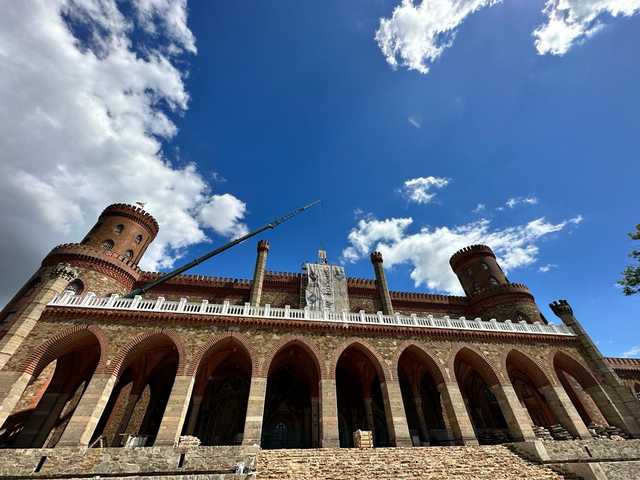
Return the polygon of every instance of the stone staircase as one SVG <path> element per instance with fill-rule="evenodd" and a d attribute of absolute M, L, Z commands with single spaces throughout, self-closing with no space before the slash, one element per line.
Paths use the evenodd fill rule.
<path fill-rule="evenodd" d="M 279 479 L 316 480 L 372 479 L 381 480 L 422 479 L 455 480 L 561 480 L 565 477 L 544 466 L 532 463 L 520 457 L 504 446 L 491 446 L 465 447 L 424 447 L 402 448 L 349 449 L 261 450 L 257 456 L 256 475 L 257 480 Z"/>

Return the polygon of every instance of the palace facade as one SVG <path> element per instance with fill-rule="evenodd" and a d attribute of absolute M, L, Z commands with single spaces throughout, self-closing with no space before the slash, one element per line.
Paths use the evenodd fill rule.
<path fill-rule="evenodd" d="M 356 430 L 372 432 L 375 447 L 469 445 L 599 438 L 640 438 L 640 360 L 604 358 L 577 319 L 570 305 L 562 300 L 550 304 L 561 324 L 552 323 L 542 315 L 528 286 L 508 281 L 489 246 L 473 245 L 452 255 L 450 262 L 466 296 L 447 296 L 389 290 L 380 252 L 370 254 L 374 279 L 348 278 L 343 267 L 327 263 L 324 254 L 297 273 L 267 271 L 269 242 L 259 240 L 253 279 L 235 279 L 183 274 L 150 290 L 144 297 L 124 298 L 127 293 L 160 276 L 140 269 L 137 265 L 159 230 L 154 217 L 137 207 L 115 203 L 104 210 L 96 224 L 81 242 L 53 247 L 38 270 L 3 309 L 0 319 L 0 447 L 15 449 L 35 449 L 176 446 L 197 438 L 202 446 L 259 446 L 264 449 L 352 447 Z"/>

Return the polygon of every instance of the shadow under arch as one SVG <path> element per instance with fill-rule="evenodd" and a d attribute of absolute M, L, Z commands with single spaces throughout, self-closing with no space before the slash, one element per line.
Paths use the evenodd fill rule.
<path fill-rule="evenodd" d="M 559 351 L 553 356 L 553 365 L 557 378 L 572 402 L 583 422 L 588 426 L 591 424 L 606 425 L 614 424 L 616 419 L 608 419 L 606 413 L 608 406 L 604 403 L 609 401 L 604 394 L 601 387 L 594 376 L 578 361 L 566 353 Z"/>
<path fill-rule="evenodd" d="M 265 365 L 267 378 L 261 445 L 264 449 L 283 448 L 320 448 L 321 430 L 321 387 L 322 371 L 320 361 L 313 348 L 301 339 L 291 339 L 282 344 Z"/>
<path fill-rule="evenodd" d="M 216 340 L 206 347 L 198 356 L 190 369 L 194 371 L 194 385 L 186 419 L 183 429 L 183 435 L 193 435 L 199 438 L 202 445 L 238 445 L 242 444 L 253 364 L 251 353 L 243 342 L 234 336 L 228 336 Z"/>
<path fill-rule="evenodd" d="M 153 331 L 136 337 L 119 351 L 114 360 L 109 372 L 118 379 L 111 393 L 109 399 L 95 430 L 91 442 L 92 444 L 101 436 L 106 446 L 147 446 L 152 445 L 158 432 L 176 374 L 184 369 L 184 348 L 180 339 L 173 331 Z"/>
<path fill-rule="evenodd" d="M 37 347 L 21 367 L 21 371 L 29 376 L 25 388 L 13 407 L 12 412 L 0 429 L 0 443 L 1 447 L 24 448 L 54 447 L 60 439 L 83 395 L 94 373 L 103 366 L 106 353 L 106 337 L 98 327 L 75 326 L 61 332 Z"/>
<path fill-rule="evenodd" d="M 394 445 L 395 440 L 392 436 L 394 431 L 388 394 L 385 382 L 386 378 L 383 367 L 378 360 L 378 356 L 361 342 L 354 341 L 341 350 L 336 362 L 335 371 L 339 429 L 340 447 L 353 447 L 353 432 L 359 429 L 373 432 L 374 446 L 378 447 Z"/>
<path fill-rule="evenodd" d="M 501 388 L 499 378 L 496 373 L 486 360 L 478 353 L 468 347 L 462 347 L 455 355 L 453 363 L 455 375 L 477 438 L 480 444 L 495 444 L 510 441 L 511 437 L 504 414 L 496 396 L 496 390 Z"/>
<path fill-rule="evenodd" d="M 432 357 L 418 345 L 410 344 L 403 349 L 398 357 L 397 366 L 398 377 L 409 430 L 414 446 L 427 445 L 449 445 L 455 442 L 452 433 L 445 420 L 442 390 L 445 380 L 443 372 Z"/>

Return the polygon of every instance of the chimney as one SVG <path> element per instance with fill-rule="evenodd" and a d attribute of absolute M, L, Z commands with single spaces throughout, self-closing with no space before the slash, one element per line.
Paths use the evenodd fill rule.
<path fill-rule="evenodd" d="M 251 291 L 250 298 L 250 304 L 257 307 L 260 303 L 265 272 L 266 266 L 267 254 L 269 250 L 269 242 L 266 240 L 260 240 L 257 245 L 257 255 Z"/>
<path fill-rule="evenodd" d="M 393 315 L 394 313 L 389 291 L 384 271 L 382 254 L 376 251 L 371 254 L 370 258 L 373 265 L 376 279 L 376 283 L 384 314 L 389 315 Z"/>

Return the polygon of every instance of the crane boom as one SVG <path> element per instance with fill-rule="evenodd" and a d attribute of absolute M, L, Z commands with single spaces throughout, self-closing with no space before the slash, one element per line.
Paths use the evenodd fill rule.
<path fill-rule="evenodd" d="M 308 209 L 320 203 L 320 199 L 316 201 L 292 211 L 244 235 L 221 246 L 172 271 L 161 276 L 157 279 L 146 284 L 128 293 L 124 298 L 132 298 L 137 295 L 142 295 L 151 289 L 188 270 L 244 241 L 265 231 L 273 229 Z"/>

